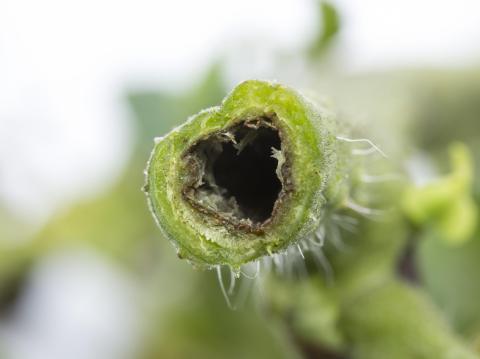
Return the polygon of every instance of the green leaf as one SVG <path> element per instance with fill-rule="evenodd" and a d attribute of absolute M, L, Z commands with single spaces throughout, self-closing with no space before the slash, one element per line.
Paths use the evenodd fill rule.
<path fill-rule="evenodd" d="M 449 148 L 450 159 L 452 168 L 451 173 L 421 187 L 411 186 L 405 191 L 403 202 L 404 212 L 411 221 L 420 226 L 431 226 L 439 233 L 441 238 L 451 244 L 460 244 L 471 238 L 477 226 L 478 210 L 472 197 L 473 175 L 473 160 L 467 147 L 461 143 L 454 143 Z"/>
<path fill-rule="evenodd" d="M 324 1 L 319 1 L 319 7 L 322 27 L 313 43 L 311 47 L 309 52 L 312 59 L 317 59 L 323 56 L 323 55 L 337 35 L 340 29 L 340 18 L 338 13 L 336 9 L 330 2 Z"/>

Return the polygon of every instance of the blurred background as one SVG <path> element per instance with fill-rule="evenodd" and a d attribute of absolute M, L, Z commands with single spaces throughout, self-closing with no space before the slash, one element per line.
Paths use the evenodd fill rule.
<path fill-rule="evenodd" d="M 160 235 L 148 211 L 142 191 L 143 171 L 154 140 L 201 109 L 217 104 L 236 83 L 249 78 L 273 79 L 322 95 L 348 112 L 385 119 L 397 108 L 436 120 L 411 131 L 428 150 L 443 146 L 442 134 L 449 132 L 479 151 L 480 117 L 480 2 L 474 0 L 444 1 L 333 0 L 329 3 L 312 0 L 241 0 L 114 1 L 4 0 L 0 1 L 0 358 L 28 359 L 85 358 L 295 358 L 301 355 L 251 300 L 239 311 L 228 310 L 213 274 L 197 272 L 176 257 L 173 249 Z M 448 107 L 467 122 L 468 126 L 453 127 Z M 385 94 L 391 107 L 377 111 L 368 105 L 380 101 Z M 394 144 L 384 143 L 379 135 L 377 142 L 395 152 Z M 460 313 L 460 325 L 470 316 Z M 433 104 L 437 112 L 429 112 Z"/>

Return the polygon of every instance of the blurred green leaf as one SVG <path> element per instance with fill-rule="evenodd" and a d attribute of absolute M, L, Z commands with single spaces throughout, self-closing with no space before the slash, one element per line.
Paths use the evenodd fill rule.
<path fill-rule="evenodd" d="M 410 186 L 405 192 L 402 204 L 406 215 L 417 225 L 433 226 L 438 232 L 441 238 L 452 244 L 460 244 L 472 237 L 477 225 L 478 210 L 472 197 L 473 175 L 473 162 L 471 154 L 467 147 L 459 142 L 449 146 L 449 152 L 452 169 L 451 173 L 436 180 L 422 187 Z"/>
<path fill-rule="evenodd" d="M 479 278 L 480 270 L 480 233 L 477 232 L 470 241 L 459 247 L 453 247 L 442 241 L 438 241 L 434 233 L 429 233 L 421 240 L 418 255 L 418 263 L 422 281 L 439 306 L 458 330 L 469 336 L 480 335 L 480 282 Z"/>
<path fill-rule="evenodd" d="M 310 49 L 309 54 L 312 59 L 316 59 L 321 58 L 330 45 L 337 35 L 340 29 L 340 18 L 338 13 L 336 9 L 330 2 L 324 1 L 320 1 L 319 5 L 321 24 L 321 28 L 318 32 L 317 36 L 312 45 Z"/>

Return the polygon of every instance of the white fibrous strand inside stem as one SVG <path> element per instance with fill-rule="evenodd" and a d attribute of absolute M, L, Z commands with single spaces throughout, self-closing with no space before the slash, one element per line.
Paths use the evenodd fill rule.
<path fill-rule="evenodd" d="M 279 197 L 282 189 L 282 166 L 285 160 L 282 154 L 282 142 L 279 132 L 268 119 L 262 117 L 257 119 L 243 122 L 221 132 L 215 133 L 196 143 L 190 150 L 188 155 L 189 159 L 194 165 L 193 177 L 189 186 L 188 195 L 196 204 L 201 206 L 231 220 L 241 221 L 247 224 L 257 225 L 263 223 L 272 217 L 275 204 Z"/>

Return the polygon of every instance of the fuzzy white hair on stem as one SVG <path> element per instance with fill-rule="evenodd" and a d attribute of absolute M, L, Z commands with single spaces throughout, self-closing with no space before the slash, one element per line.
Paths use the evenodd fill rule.
<path fill-rule="evenodd" d="M 365 143 L 367 144 L 371 147 L 367 149 L 354 149 L 351 154 L 358 155 L 368 155 L 377 152 L 385 158 L 389 157 L 375 144 L 370 140 L 365 138 L 354 139 L 348 138 L 344 136 L 335 136 L 338 140 L 350 143 Z"/>

